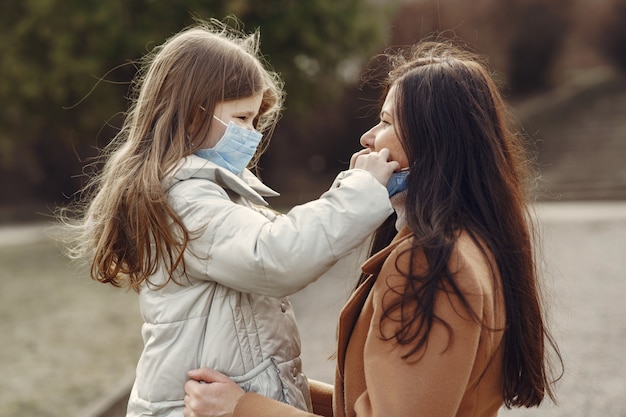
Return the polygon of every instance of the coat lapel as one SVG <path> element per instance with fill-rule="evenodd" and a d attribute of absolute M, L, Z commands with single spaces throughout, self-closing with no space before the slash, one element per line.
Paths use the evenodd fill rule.
<path fill-rule="evenodd" d="M 369 258 L 362 266 L 362 271 L 370 275 L 353 293 L 341 311 L 339 319 L 337 359 L 337 369 L 343 379 L 345 356 L 347 345 L 358 318 L 374 284 L 377 276 L 385 261 L 389 255 L 400 243 L 413 235 L 411 231 L 405 227 L 398 234 L 389 245 Z"/>
<path fill-rule="evenodd" d="M 413 236 L 413 233 L 406 226 L 400 230 L 389 245 L 370 257 L 361 267 L 363 271 L 368 274 L 378 274 L 390 253 L 403 241 Z"/>
<path fill-rule="evenodd" d="M 345 357 L 347 345 L 356 322 L 374 283 L 376 278 L 374 275 L 370 275 L 355 291 L 342 309 L 339 317 L 338 332 L 337 365 L 337 369 L 343 378 Z"/>

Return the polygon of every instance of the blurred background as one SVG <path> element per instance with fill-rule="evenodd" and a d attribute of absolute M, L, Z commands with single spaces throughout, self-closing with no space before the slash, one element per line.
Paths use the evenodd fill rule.
<path fill-rule="evenodd" d="M 588 224 L 547 226 L 550 241 L 574 250 L 579 226 L 589 242 L 609 243 L 615 259 L 625 252 L 626 144 L 626 0 L 168 0 L 11 0 L 0 3 L 0 341 L 0 416 L 95 416 L 126 392 L 141 345 L 136 296 L 91 282 L 85 269 L 68 264 L 41 225 L 48 223 L 55 208 L 70 203 L 85 182 L 93 156 L 114 137 L 126 111 L 128 89 L 140 57 L 195 20 L 239 18 L 246 33 L 260 28 L 261 49 L 270 65 L 285 79 L 287 94 L 286 109 L 260 166 L 259 176 L 282 195 L 270 203 L 281 209 L 319 197 L 339 171 L 347 167 L 350 155 L 359 148 L 359 138 L 376 120 L 379 91 L 362 79 L 374 56 L 389 47 L 411 44 L 434 33 L 459 38 L 488 58 L 514 114 L 524 128 L 539 173 L 535 198 L 539 203 L 584 206 L 593 211 L 610 212 L 612 223 Z M 613 414 L 579 414 L 626 416 L 623 398 L 624 375 L 617 375 L 618 384 L 612 387 L 623 401 Z M 626 322 L 623 302 L 616 311 L 598 313 L 599 319 Z M 611 329 L 616 347 L 626 343 L 626 325 Z M 602 277 L 622 280 L 626 275 L 615 266 Z M 591 260 L 586 269 L 569 266 L 569 270 L 597 273 Z M 332 308 L 327 334 L 332 346 L 334 325 Z M 566 252 L 567 262 L 583 256 L 560 248 L 556 252 Z M 550 211 L 552 220 L 562 219 L 562 211 Z M 597 250 L 596 263 L 610 251 Z M 572 415 L 572 408 L 549 415 Z M 326 295 L 334 290 L 316 287 Z M 603 399 L 614 403 L 617 394 Z M 609 280 L 604 288 L 609 291 L 614 282 Z M 341 292 L 338 307 L 348 293 Z M 612 372 L 626 372 L 623 366 Z"/>
<path fill-rule="evenodd" d="M 624 70 L 626 66 L 626 0 L 423 0 L 419 1 L 331 0 L 300 1 L 288 0 L 170 0 L 111 0 L 104 2 L 76 0 L 3 1 L 0 7 L 0 100 L 2 107 L 0 114 L 0 222 L 31 220 L 35 213 L 49 214 L 50 208 L 67 203 L 84 182 L 83 168 L 121 127 L 129 84 L 141 56 L 197 18 L 206 19 L 235 15 L 249 32 L 261 28 L 262 50 L 272 67 L 285 78 L 287 94 L 286 111 L 272 139 L 272 147 L 262 159 L 260 177 L 283 195 L 279 206 L 316 198 L 338 171 L 345 168 L 361 134 L 375 122 L 378 91 L 360 80 L 372 57 L 387 47 L 410 44 L 439 30 L 444 36 L 457 36 L 488 58 L 528 134 L 530 150 L 537 152 L 537 161 L 544 174 L 538 199 L 625 198 L 623 152 L 602 152 L 617 136 L 624 152 Z M 567 155 L 581 149 L 584 160 L 571 160 Z M 571 167 L 566 176 L 553 171 Z M 596 161 L 596 155 L 614 158 Z"/>

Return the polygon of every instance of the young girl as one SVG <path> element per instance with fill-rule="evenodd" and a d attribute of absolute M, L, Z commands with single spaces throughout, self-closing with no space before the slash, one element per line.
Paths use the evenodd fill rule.
<path fill-rule="evenodd" d="M 529 219 L 525 204 L 525 164 L 518 137 L 506 122 L 506 107 L 487 69 L 476 56 L 447 43 L 424 42 L 405 52 L 392 56 L 379 123 L 363 135 L 360 144 L 373 152 L 388 148 L 401 169 L 408 168 L 408 175 L 401 175 L 391 200 L 396 213 L 374 235 L 371 258 L 362 266 L 363 276 L 339 318 L 335 388 L 311 384 L 315 414 L 360 417 L 389 416 L 496 417 L 501 407 L 534 407 L 553 395 L 547 357 L 549 345 L 558 350 L 547 332 L 540 300 Z M 186 383 L 185 417 L 231 416 L 244 417 L 308 417 L 309 413 L 242 390 L 228 378 L 207 368 L 189 372 L 192 379 Z"/>
<path fill-rule="evenodd" d="M 243 388 L 306 410 L 311 408 L 308 384 L 301 371 L 300 340 L 292 308 L 287 296 L 306 286 L 361 243 L 393 212 L 384 186 L 398 163 L 388 161 L 389 151 L 354 154 L 351 169 L 340 174 L 330 190 L 318 200 L 296 207 L 284 216 L 267 209 L 264 197 L 278 195 L 245 168 L 266 145 L 259 146 L 263 132 L 272 132 L 281 109 L 283 94 L 280 82 L 258 59 L 258 34 L 246 36 L 216 26 L 201 24 L 178 33 L 149 54 L 135 86 L 135 97 L 120 133 L 108 148 L 104 172 L 91 183 L 92 192 L 80 219 L 73 225 L 78 232 L 72 256 L 92 258 L 91 276 L 100 282 L 129 287 L 139 292 L 144 345 L 128 407 L 128 416 L 183 416 L 184 383 L 189 370 L 203 366 L 218 369 L 233 378 Z"/>

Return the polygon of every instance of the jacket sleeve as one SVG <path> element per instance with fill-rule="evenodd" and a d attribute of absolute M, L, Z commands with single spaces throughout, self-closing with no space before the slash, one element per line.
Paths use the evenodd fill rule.
<path fill-rule="evenodd" d="M 310 393 L 313 407 L 313 412 L 317 415 L 321 415 L 325 417 L 333 417 L 332 399 L 333 395 L 333 386 L 326 383 L 314 380 L 309 380 Z"/>
<path fill-rule="evenodd" d="M 429 336 L 426 346 L 407 359 L 401 357 L 409 352 L 410 345 L 399 345 L 394 338 L 386 340 L 381 337 L 381 331 L 386 337 L 393 336 L 398 328 L 399 315 L 394 313 L 380 326 L 384 306 L 400 297 L 405 280 L 395 268 L 395 258 L 390 257 L 383 267 L 373 290 L 374 311 L 364 347 L 364 369 L 366 390 L 355 402 L 355 414 L 360 417 L 379 416 L 422 416 L 455 417 L 467 387 L 477 354 L 481 330 L 481 326 L 473 321 L 458 298 L 452 294 L 440 290 L 435 299 L 434 312 L 451 326 L 452 337 L 441 323 L 435 322 Z M 466 296 L 475 312 L 482 311 L 482 296 L 474 294 Z M 397 291 L 386 291 L 391 287 Z"/>
<path fill-rule="evenodd" d="M 189 249 L 193 256 L 187 256 L 185 260 L 190 276 L 211 280 L 239 291 L 279 297 L 290 295 L 313 281 L 327 270 L 340 258 L 346 255 L 365 240 L 393 211 L 385 188 L 369 172 L 353 169 L 340 174 L 329 191 L 325 192 L 318 200 L 297 206 L 284 215 L 271 219 L 251 208 L 234 203 L 224 195 L 224 191 L 208 181 L 195 181 L 193 192 L 179 193 L 177 209 L 189 229 L 199 231 L 190 244 Z M 181 195 L 186 200 L 180 203 Z"/>

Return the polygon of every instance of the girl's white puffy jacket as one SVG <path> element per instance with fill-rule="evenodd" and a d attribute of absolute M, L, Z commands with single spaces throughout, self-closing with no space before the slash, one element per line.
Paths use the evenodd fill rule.
<path fill-rule="evenodd" d="M 228 375 L 244 388 L 286 402 L 303 409 L 311 409 L 307 379 L 301 372 L 300 339 L 291 305 L 287 296 L 301 289 L 325 272 L 338 260 L 363 242 L 392 212 L 386 189 L 369 173 L 363 170 L 350 170 L 339 174 L 332 187 L 317 200 L 296 207 L 283 216 L 266 208 L 264 197 L 277 195 L 247 170 L 239 177 L 193 154 L 184 159 L 172 175 L 165 179 L 163 185 L 168 191 L 169 201 L 190 231 L 197 231 L 189 245 L 185 258 L 188 279 L 178 279 L 181 285 L 171 283 L 160 289 L 144 287 L 140 293 L 140 306 L 144 321 L 142 334 L 145 346 L 137 367 L 136 379 L 128 405 L 128 416 L 182 416 L 184 389 L 188 370 L 209 366 Z M 156 284 L 166 281 L 166 273 L 162 269 L 150 279 Z"/>

